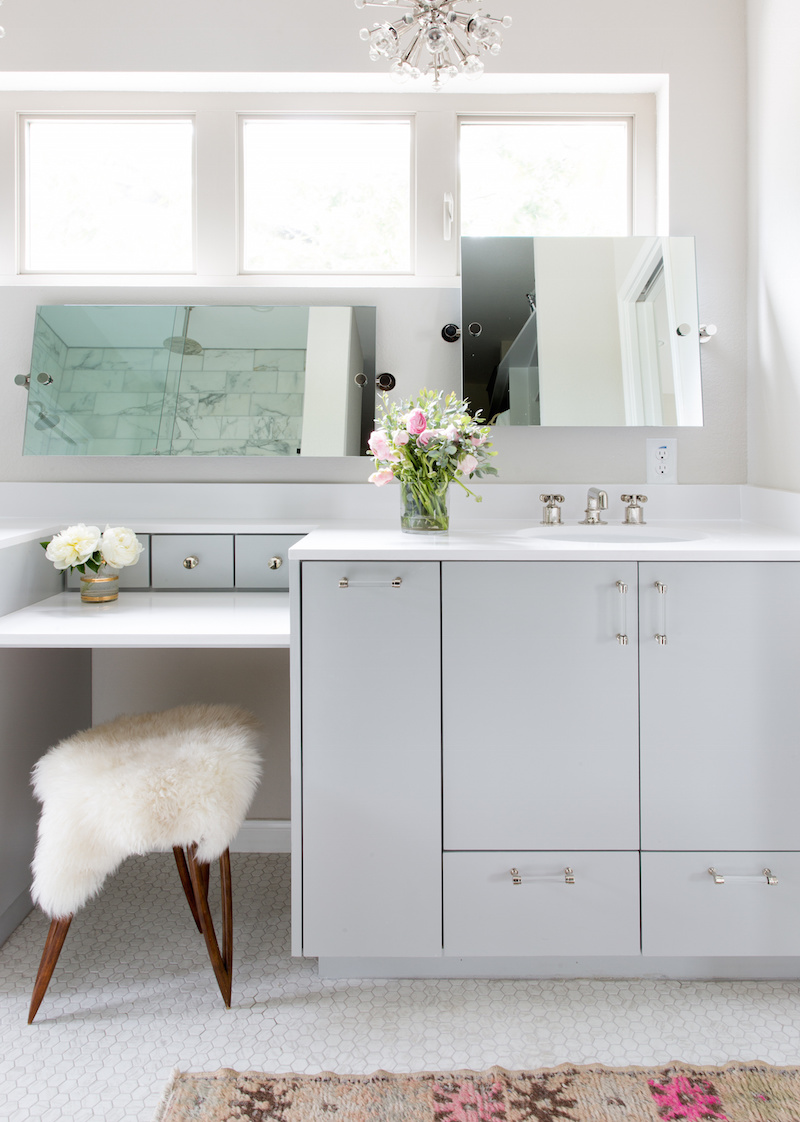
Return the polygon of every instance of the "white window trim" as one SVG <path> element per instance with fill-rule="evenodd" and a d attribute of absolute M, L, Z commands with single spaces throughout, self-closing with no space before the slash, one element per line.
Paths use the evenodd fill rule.
<path fill-rule="evenodd" d="M 656 234 L 665 223 L 665 201 L 658 198 L 657 189 L 666 182 L 663 160 L 663 127 L 656 129 L 656 93 L 448 94 L 405 91 L 396 94 L 90 93 L 63 92 L 0 93 L 0 151 L 16 149 L 16 161 L 0 159 L 0 283 L 22 285 L 126 286 L 151 287 L 199 286 L 322 289 L 354 287 L 458 287 L 458 237 L 443 238 L 443 199 L 447 193 L 457 200 L 456 148 L 459 117 L 537 115 L 548 117 L 632 117 L 632 234 Z M 415 216 L 414 275 L 312 275 L 246 274 L 240 272 L 238 132 L 241 117 L 296 114 L 413 115 L 417 180 L 413 203 Z M 62 115 L 191 116 L 195 122 L 195 196 L 196 272 L 189 274 L 48 274 L 20 272 L 21 184 L 21 117 Z"/>

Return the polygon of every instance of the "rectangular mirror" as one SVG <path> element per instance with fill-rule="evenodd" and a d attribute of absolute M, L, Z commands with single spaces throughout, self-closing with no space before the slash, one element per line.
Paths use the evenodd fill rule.
<path fill-rule="evenodd" d="M 682 237 L 573 238 L 569 237 L 462 237 L 462 343 L 464 396 L 496 425 L 601 426 L 698 426 L 703 424 L 697 289 L 694 239 Z"/>
<path fill-rule="evenodd" d="M 54 305 L 37 307 L 23 453 L 28 455 L 307 456 L 363 455 L 374 412 L 375 309 L 371 307 Z"/>

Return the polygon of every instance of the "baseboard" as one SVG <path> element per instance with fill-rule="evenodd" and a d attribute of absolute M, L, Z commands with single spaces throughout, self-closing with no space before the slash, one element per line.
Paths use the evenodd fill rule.
<path fill-rule="evenodd" d="M 30 913 L 33 908 L 29 890 L 24 890 L 0 916 L 0 945 L 5 942 L 26 916 Z"/>
<path fill-rule="evenodd" d="M 290 831 L 290 822 L 286 820 L 261 820 L 251 819 L 244 822 L 230 847 L 232 852 L 255 853 L 287 853 L 291 852 Z"/>

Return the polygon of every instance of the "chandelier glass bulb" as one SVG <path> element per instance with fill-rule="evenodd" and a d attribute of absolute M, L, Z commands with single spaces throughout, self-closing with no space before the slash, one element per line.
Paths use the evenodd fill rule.
<path fill-rule="evenodd" d="M 498 55 L 502 46 L 502 28 L 508 28 L 512 21 L 510 16 L 496 18 L 482 12 L 478 6 L 484 0 L 354 0 L 356 8 L 378 7 L 398 9 L 401 14 L 396 21 L 374 24 L 372 30 L 361 28 L 360 37 L 369 44 L 369 56 L 373 61 L 383 58 L 391 60 L 390 73 L 400 81 L 419 77 L 424 73 L 432 76 L 434 87 L 438 88 L 442 82 L 459 74 L 474 78 L 483 74 L 484 64 L 481 55 Z M 426 67 L 421 55 L 424 50 L 431 58 Z M 472 5 L 473 11 L 462 10 Z"/>

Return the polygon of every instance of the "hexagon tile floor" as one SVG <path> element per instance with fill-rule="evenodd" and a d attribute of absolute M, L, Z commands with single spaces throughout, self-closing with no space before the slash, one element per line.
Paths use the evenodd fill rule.
<path fill-rule="evenodd" d="M 77 915 L 35 1024 L 25 1025 L 30 992 L 48 925 L 44 916 L 33 912 L 0 950 L 0 1112 L 3 1121 L 150 1122 L 173 1067 L 201 1072 L 223 1066 L 281 1072 L 478 1069 L 497 1064 L 513 1069 L 562 1063 L 657 1064 L 678 1060 L 701 1065 L 755 1059 L 778 1064 L 800 1061 L 800 982 L 412 980 L 386 981 L 319 980 L 314 961 L 289 957 L 289 858 L 283 855 L 233 854 L 236 929 L 233 1009 L 224 1010 L 200 939 L 189 916 L 170 853 L 129 860 L 96 900 Z"/>

